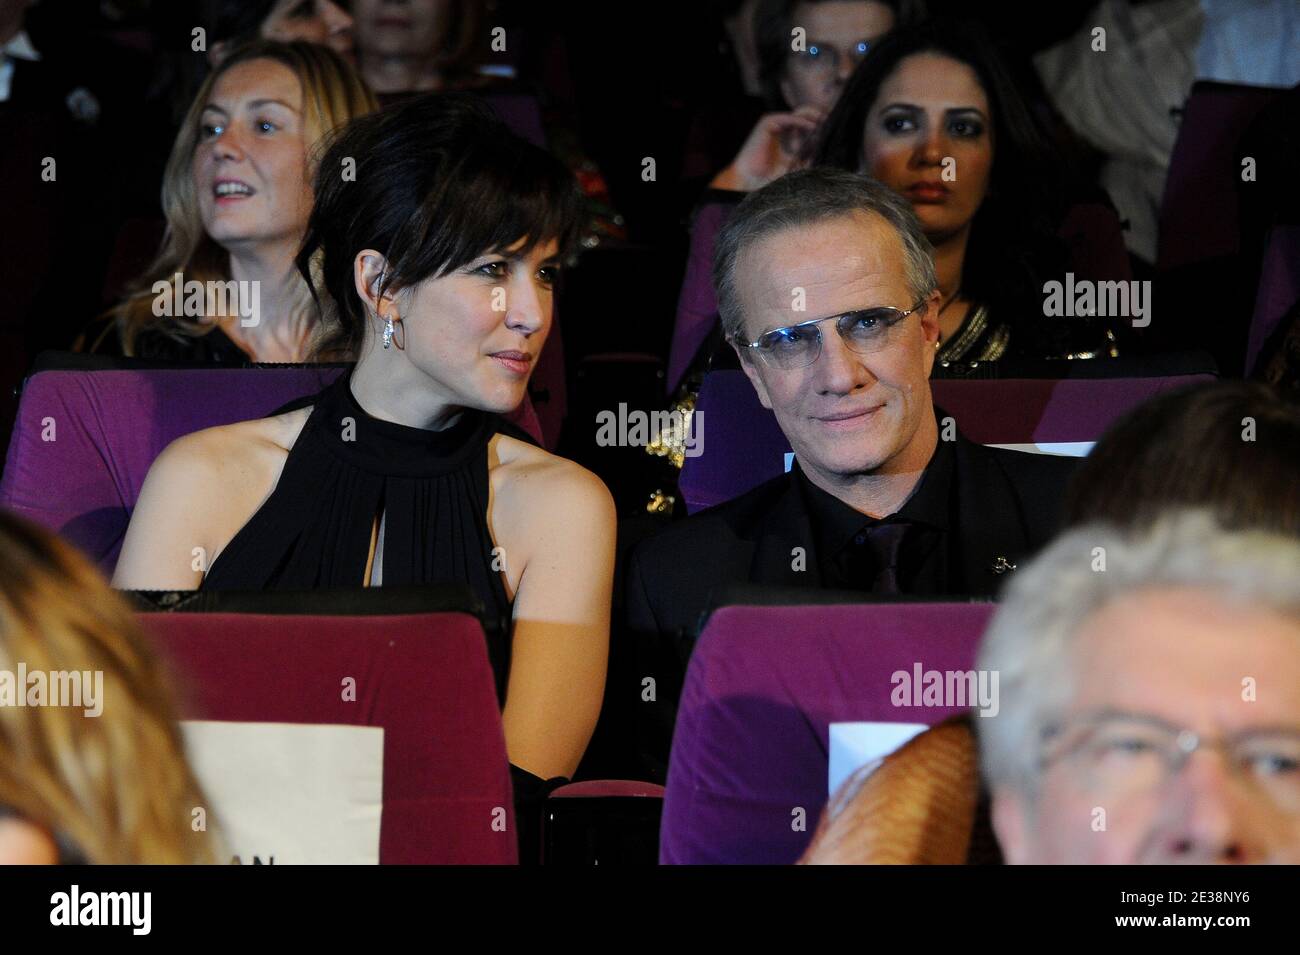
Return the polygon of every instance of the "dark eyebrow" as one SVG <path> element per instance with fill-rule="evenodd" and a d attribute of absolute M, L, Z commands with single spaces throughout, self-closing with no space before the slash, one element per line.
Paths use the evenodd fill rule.
<path fill-rule="evenodd" d="M 972 113 L 987 121 L 987 117 L 982 110 L 977 107 L 971 106 L 965 106 L 961 107 L 952 107 L 945 110 L 945 114 L 950 116 L 956 114 Z M 915 112 L 924 109 L 914 104 L 895 102 L 880 108 L 880 112 L 895 109 L 906 110 Z"/>
<path fill-rule="evenodd" d="M 508 252 L 504 250 L 496 250 L 484 254 L 489 255 L 498 255 L 511 261 L 522 261 L 527 257 L 522 251 Z M 559 251 L 542 260 L 543 265 L 554 262 L 561 262 L 563 257 Z"/>

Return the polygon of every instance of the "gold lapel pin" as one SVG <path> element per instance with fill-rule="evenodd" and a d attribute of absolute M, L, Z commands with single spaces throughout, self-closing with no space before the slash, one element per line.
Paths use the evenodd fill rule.
<path fill-rule="evenodd" d="M 1017 565 L 1003 556 L 996 556 L 990 567 L 991 572 L 997 575 L 1001 575 L 1016 570 Z"/>

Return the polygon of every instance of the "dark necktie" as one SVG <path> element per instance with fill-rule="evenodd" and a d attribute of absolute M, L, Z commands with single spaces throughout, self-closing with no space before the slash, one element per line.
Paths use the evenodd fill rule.
<path fill-rule="evenodd" d="M 870 592 L 877 594 L 899 594 L 899 559 L 902 542 L 909 527 L 908 523 L 898 521 L 872 525 L 861 532 L 855 540 L 861 540 L 873 558 L 874 576 Z"/>

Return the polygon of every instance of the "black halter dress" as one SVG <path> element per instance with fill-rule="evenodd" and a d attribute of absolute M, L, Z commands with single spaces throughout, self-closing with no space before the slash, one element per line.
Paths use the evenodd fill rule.
<path fill-rule="evenodd" d="M 498 415 L 466 409 L 449 429 L 432 431 L 380 420 L 363 411 L 351 392 L 349 371 L 310 400 L 313 410 L 287 457 L 274 491 L 216 558 L 199 588 L 210 590 L 306 590 L 363 585 L 377 515 L 383 514 L 381 582 L 382 586 L 445 583 L 466 584 L 483 602 L 489 625 L 489 654 L 501 697 L 508 668 L 511 607 L 488 526 L 488 442 L 498 431 L 534 444 L 532 437 Z"/>

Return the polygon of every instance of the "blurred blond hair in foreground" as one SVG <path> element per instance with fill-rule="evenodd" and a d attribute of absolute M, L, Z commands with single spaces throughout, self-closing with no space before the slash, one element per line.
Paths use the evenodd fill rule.
<path fill-rule="evenodd" d="M 47 531 L 0 511 L 0 673 L 66 673 L 76 671 L 102 673 L 101 714 L 92 717 L 80 706 L 40 705 L 0 705 L 0 861 L 24 845 L 28 854 L 12 861 L 44 861 L 38 847 L 53 838 L 60 861 L 126 864 L 210 863 L 216 861 L 214 840 L 208 831 L 195 831 L 195 809 L 207 806 L 186 760 L 164 671 L 137 626 L 130 609 L 82 555 Z"/>

